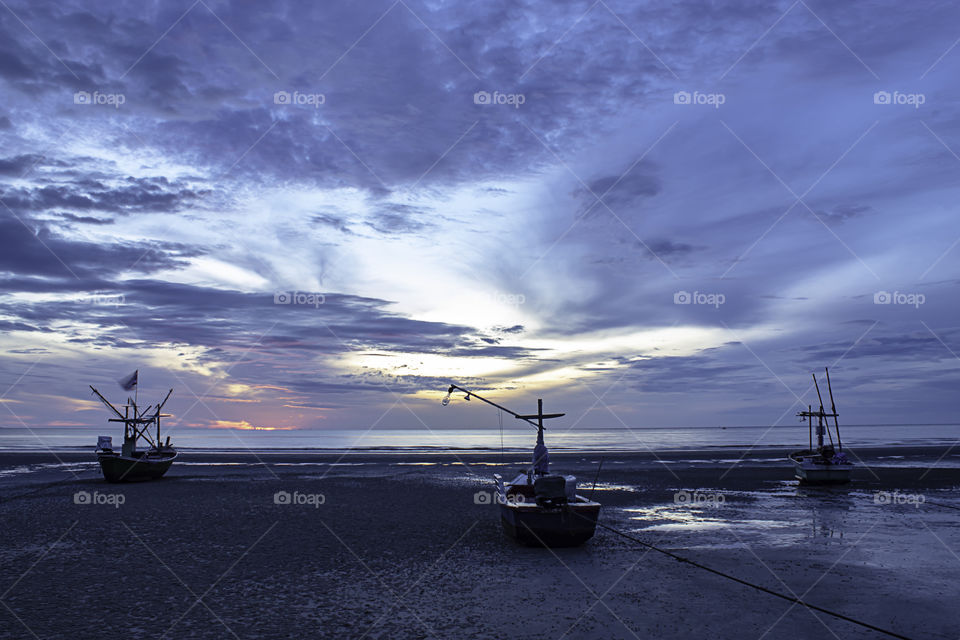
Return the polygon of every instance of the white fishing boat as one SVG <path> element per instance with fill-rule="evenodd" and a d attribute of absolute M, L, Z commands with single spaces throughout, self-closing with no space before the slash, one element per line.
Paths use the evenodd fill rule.
<path fill-rule="evenodd" d="M 498 474 L 494 475 L 497 502 L 504 531 L 512 538 L 524 544 L 534 546 L 563 547 L 580 545 L 594 536 L 601 504 L 577 494 L 577 480 L 574 476 L 549 473 L 549 454 L 544 442 L 544 419 L 559 418 L 566 414 L 543 414 L 543 400 L 538 398 L 538 413 L 530 415 L 518 414 L 457 385 L 451 385 L 442 404 L 448 405 L 452 392 L 459 391 L 465 393 L 465 399 L 476 398 L 537 427 L 538 434 L 531 466 L 508 483 Z"/>
<path fill-rule="evenodd" d="M 848 483 L 854 466 L 843 451 L 839 430 L 838 417 L 833 397 L 829 375 L 829 371 L 825 369 L 831 403 L 831 413 L 826 413 L 818 384 L 814 373 L 813 378 L 820 404 L 819 410 L 814 411 L 810 405 L 807 411 L 798 412 L 797 416 L 808 421 L 809 429 L 809 449 L 792 452 L 789 456 L 795 467 L 795 477 L 803 484 L 841 484 Z M 817 438 L 817 447 L 813 448 L 813 418 L 817 418 L 816 432 Z M 833 418 L 836 436 L 836 446 L 829 426 L 829 418 Z M 829 444 L 825 444 L 824 439 L 825 434 L 829 440 Z"/>
<path fill-rule="evenodd" d="M 576 493 L 577 483 L 575 476 L 549 475 L 533 478 L 526 474 L 520 474 L 510 482 L 504 483 L 500 475 L 494 474 L 502 526 L 508 535 L 522 543 L 532 546 L 567 547 L 580 545 L 594 536 L 601 505 Z"/>

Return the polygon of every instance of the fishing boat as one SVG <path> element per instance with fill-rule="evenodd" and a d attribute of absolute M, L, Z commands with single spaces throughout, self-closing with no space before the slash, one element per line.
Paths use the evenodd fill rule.
<path fill-rule="evenodd" d="M 536 427 L 537 439 L 531 466 L 507 483 L 499 474 L 494 474 L 495 494 L 502 526 L 507 535 L 521 543 L 532 546 L 561 547 L 578 546 L 594 536 L 601 504 L 577 494 L 577 480 L 574 476 L 549 473 L 549 453 L 544 442 L 544 420 L 562 417 L 563 413 L 543 414 L 543 399 L 538 399 L 538 414 L 521 415 L 459 386 L 451 385 L 441 404 L 447 406 L 454 391 L 464 392 L 466 400 L 476 398 Z"/>
<path fill-rule="evenodd" d="M 849 483 L 853 466 L 843 451 L 839 430 L 838 417 L 832 391 L 828 369 L 825 369 L 832 412 L 826 413 L 815 374 L 813 374 L 814 383 L 820 403 L 819 410 L 815 410 L 809 405 L 807 411 L 797 412 L 797 416 L 808 421 L 809 433 L 809 449 L 793 452 L 788 456 L 795 466 L 795 477 L 803 484 L 820 485 Z M 817 447 L 813 446 L 813 418 L 817 419 L 816 431 L 817 439 Z M 829 426 L 829 418 L 833 418 L 836 436 L 836 446 Z M 829 444 L 824 444 L 824 434 L 829 438 Z"/>
<path fill-rule="evenodd" d="M 124 422 L 124 438 L 120 452 L 113 449 L 112 436 L 99 436 L 96 451 L 98 461 L 105 479 L 109 482 L 129 482 L 159 479 L 168 471 L 178 454 L 175 448 L 170 445 L 169 435 L 163 444 L 161 440 L 160 418 L 170 416 L 160 412 L 172 393 L 172 388 L 163 400 L 154 409 L 152 405 L 140 410 L 135 399 L 128 398 L 122 412 L 111 403 L 95 388 L 91 384 L 90 389 L 117 417 L 109 418 L 109 422 Z M 144 441 L 150 448 L 143 450 L 138 448 L 138 441 Z M 132 378 L 134 387 L 136 383 L 136 372 Z"/>

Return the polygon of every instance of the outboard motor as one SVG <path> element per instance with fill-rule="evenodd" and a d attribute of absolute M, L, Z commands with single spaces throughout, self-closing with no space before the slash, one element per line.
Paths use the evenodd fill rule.
<path fill-rule="evenodd" d="M 112 451 L 113 448 L 112 443 L 112 436 L 98 436 L 97 450 L 108 451 Z"/>
<path fill-rule="evenodd" d="M 534 483 L 534 489 L 536 504 L 543 507 L 555 507 L 564 505 L 568 503 L 568 499 L 566 489 L 566 481 L 564 476 L 556 475 L 546 475 L 536 479 Z"/>

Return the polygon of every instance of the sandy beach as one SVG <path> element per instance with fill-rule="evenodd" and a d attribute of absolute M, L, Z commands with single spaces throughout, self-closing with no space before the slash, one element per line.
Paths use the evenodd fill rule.
<path fill-rule="evenodd" d="M 397 638 L 686 638 L 876 638 L 877 632 L 785 601 L 670 558 L 603 529 L 582 548 L 550 550 L 520 547 L 502 534 L 495 506 L 488 504 L 491 473 L 512 474 L 526 462 L 521 454 L 314 454 L 186 453 L 163 481 L 124 485 L 105 484 L 90 453 L 21 453 L 0 453 L 0 589 L 0 638 L 193 637 L 286 638 L 304 637 Z M 955 606 L 960 563 L 960 455 L 941 447 L 859 450 L 862 463 L 850 487 L 827 489 L 799 488 L 779 450 L 755 450 L 731 467 L 744 452 L 719 448 L 707 451 L 606 455 L 594 497 L 604 504 L 601 523 L 718 570 L 908 637 L 957 638 L 960 616 Z M 589 492 L 601 454 L 555 454 L 553 469 L 578 475 L 582 492 Z"/>

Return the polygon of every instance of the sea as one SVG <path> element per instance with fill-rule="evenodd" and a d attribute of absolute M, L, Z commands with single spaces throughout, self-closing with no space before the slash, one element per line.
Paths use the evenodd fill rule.
<path fill-rule="evenodd" d="M 374 452 L 518 451 L 530 451 L 535 441 L 535 429 L 475 429 L 465 428 L 277 430 L 278 431 L 184 428 L 167 428 L 164 433 L 179 450 L 224 451 L 272 450 L 281 451 L 341 451 L 350 450 Z M 545 431 L 547 444 L 551 451 L 586 452 L 602 451 L 619 452 L 756 448 L 807 447 L 809 435 L 806 425 L 769 426 L 603 428 L 549 429 Z M 842 445 L 852 447 L 916 446 L 960 444 L 960 424 L 920 424 L 846 425 L 841 428 Z M 0 451 L 93 450 L 99 434 L 112 434 L 104 429 L 52 427 L 23 428 L 0 428 Z M 114 444 L 118 444 L 121 438 L 119 433 L 113 433 Z"/>

